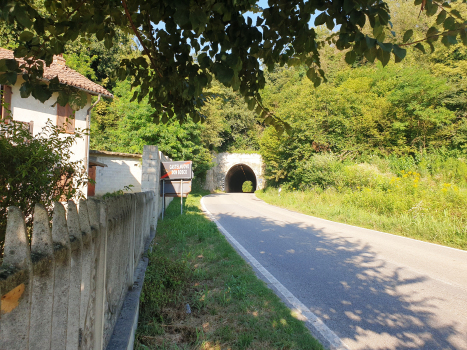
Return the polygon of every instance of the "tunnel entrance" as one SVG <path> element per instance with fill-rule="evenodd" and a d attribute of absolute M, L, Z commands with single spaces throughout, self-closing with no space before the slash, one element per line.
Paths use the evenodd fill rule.
<path fill-rule="evenodd" d="M 257 185 L 256 181 L 256 177 L 252 169 L 248 166 L 244 164 L 237 164 L 232 167 L 228 172 L 225 179 L 225 192 L 229 193 L 232 192 L 242 192 L 242 186 L 245 181 L 251 181 L 253 185 L 253 191 L 255 191 Z"/>

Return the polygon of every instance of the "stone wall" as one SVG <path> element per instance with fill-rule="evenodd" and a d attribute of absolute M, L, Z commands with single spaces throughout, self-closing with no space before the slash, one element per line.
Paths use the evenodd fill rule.
<path fill-rule="evenodd" d="M 265 185 L 265 181 L 263 176 L 264 172 L 264 165 L 260 154 L 220 153 L 213 159 L 215 166 L 209 170 L 207 172 L 204 188 L 211 191 L 219 190 L 224 191 L 225 187 L 225 179 L 229 170 L 234 166 L 238 164 L 244 164 L 250 167 L 253 171 L 257 180 L 257 189 L 263 189 Z"/>

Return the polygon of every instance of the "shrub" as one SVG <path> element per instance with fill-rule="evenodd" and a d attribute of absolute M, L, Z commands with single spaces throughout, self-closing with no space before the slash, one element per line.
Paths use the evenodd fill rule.
<path fill-rule="evenodd" d="M 31 227 L 33 210 L 36 203 L 43 203 L 51 214 L 54 201 L 64 201 L 73 198 L 77 199 L 84 196 L 80 188 L 88 180 L 82 161 L 71 161 L 72 154 L 71 147 L 77 139 L 82 137 L 83 133 L 78 130 L 72 135 L 66 135 L 61 132 L 59 127 L 55 126 L 49 121 L 39 134 L 34 137 L 24 127 L 22 123 L 13 121 L 6 123 L 0 120 L 0 248 L 3 248 L 3 243 L 6 227 L 8 206 L 16 206 L 25 214 L 27 227 Z"/>
<path fill-rule="evenodd" d="M 242 191 L 245 192 L 252 192 L 253 190 L 253 185 L 251 181 L 245 181 L 242 185 Z"/>

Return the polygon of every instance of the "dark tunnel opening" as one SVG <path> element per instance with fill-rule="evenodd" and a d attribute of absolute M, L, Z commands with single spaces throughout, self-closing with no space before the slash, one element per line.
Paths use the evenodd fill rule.
<path fill-rule="evenodd" d="M 226 176 L 225 183 L 225 192 L 229 193 L 230 192 L 242 192 L 242 186 L 245 181 L 251 181 L 253 185 L 253 191 L 255 191 L 257 186 L 256 181 L 256 177 L 252 169 L 248 166 L 244 164 L 237 164 L 231 168 L 228 172 Z"/>

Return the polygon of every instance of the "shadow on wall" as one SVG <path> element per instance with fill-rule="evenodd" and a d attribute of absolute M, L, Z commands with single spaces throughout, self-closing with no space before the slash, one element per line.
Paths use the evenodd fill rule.
<path fill-rule="evenodd" d="M 251 181 L 253 185 L 253 192 L 257 189 L 257 184 L 256 177 L 253 170 L 247 165 L 243 164 L 238 164 L 231 167 L 226 176 L 225 181 L 225 192 L 229 193 L 234 192 L 242 192 L 242 186 L 245 181 Z"/>

